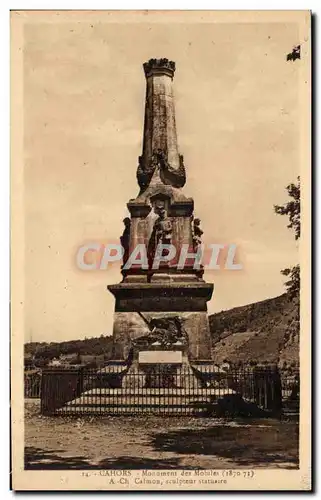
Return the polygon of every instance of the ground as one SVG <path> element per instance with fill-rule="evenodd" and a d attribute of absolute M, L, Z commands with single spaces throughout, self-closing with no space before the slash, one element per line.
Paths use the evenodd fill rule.
<path fill-rule="evenodd" d="M 241 419 L 227 420 L 210 418 L 166 417 L 147 416 L 143 417 L 87 417 L 83 418 L 61 417 L 44 417 L 39 414 L 39 400 L 26 400 L 25 411 L 25 469 L 160 469 L 183 468 L 189 469 L 256 468 L 298 468 L 298 425 L 297 421 L 266 419 L 249 420 Z"/>

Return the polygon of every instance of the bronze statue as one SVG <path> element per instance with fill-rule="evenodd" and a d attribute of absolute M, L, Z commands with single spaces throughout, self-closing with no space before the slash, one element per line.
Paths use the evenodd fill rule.
<path fill-rule="evenodd" d="M 150 331 L 147 335 L 144 335 L 133 340 L 134 347 L 142 349 L 147 349 L 157 341 L 161 348 L 168 349 L 173 347 L 176 342 L 180 342 L 185 346 L 188 342 L 188 337 L 182 325 L 182 318 L 178 316 L 161 318 L 154 318 L 148 322 L 144 316 L 140 312 L 139 314 L 147 325 Z"/>

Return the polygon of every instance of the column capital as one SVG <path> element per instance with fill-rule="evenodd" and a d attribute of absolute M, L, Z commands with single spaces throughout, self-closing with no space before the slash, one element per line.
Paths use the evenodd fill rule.
<path fill-rule="evenodd" d="M 169 60 L 165 58 L 159 59 L 151 59 L 143 64 L 144 71 L 146 78 L 153 75 L 165 75 L 169 76 L 173 78 L 176 66 L 175 67 L 175 62 Z"/>

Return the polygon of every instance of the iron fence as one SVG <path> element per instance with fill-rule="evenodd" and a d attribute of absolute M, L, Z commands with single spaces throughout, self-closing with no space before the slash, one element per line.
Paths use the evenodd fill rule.
<path fill-rule="evenodd" d="M 40 398 L 41 396 L 41 380 L 42 376 L 41 371 L 37 370 L 32 370 L 30 371 L 26 371 L 24 374 L 24 394 L 25 398 Z"/>
<path fill-rule="evenodd" d="M 300 375 L 298 369 L 281 371 L 281 383 L 282 399 L 283 411 L 287 413 L 299 413 L 300 401 Z"/>
<path fill-rule="evenodd" d="M 125 365 L 113 363 L 100 369 L 87 368 L 67 369 L 47 369 L 42 372 L 41 411 L 44 415 L 103 414 L 121 415 L 128 414 L 133 415 L 140 414 L 214 416 L 234 415 L 247 416 L 280 415 L 283 403 L 291 401 L 298 405 L 299 393 L 299 380 L 298 373 L 284 376 L 277 368 L 248 367 L 223 369 L 215 365 L 184 366 L 178 365 L 151 365 L 126 367 Z"/>

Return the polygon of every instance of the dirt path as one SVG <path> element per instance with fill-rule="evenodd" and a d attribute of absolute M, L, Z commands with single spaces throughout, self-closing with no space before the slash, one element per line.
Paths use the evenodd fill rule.
<path fill-rule="evenodd" d="M 83 419 L 60 417 L 42 417 L 39 413 L 39 402 L 27 399 L 25 419 L 25 467 L 29 469 L 94 469 L 122 468 L 141 469 L 200 468 L 204 469 L 235 468 L 298 468 L 298 423 L 263 419 L 254 421 L 236 420 L 230 421 L 207 418 L 199 419 L 184 417 L 165 418 L 155 417 L 87 417 Z"/>

